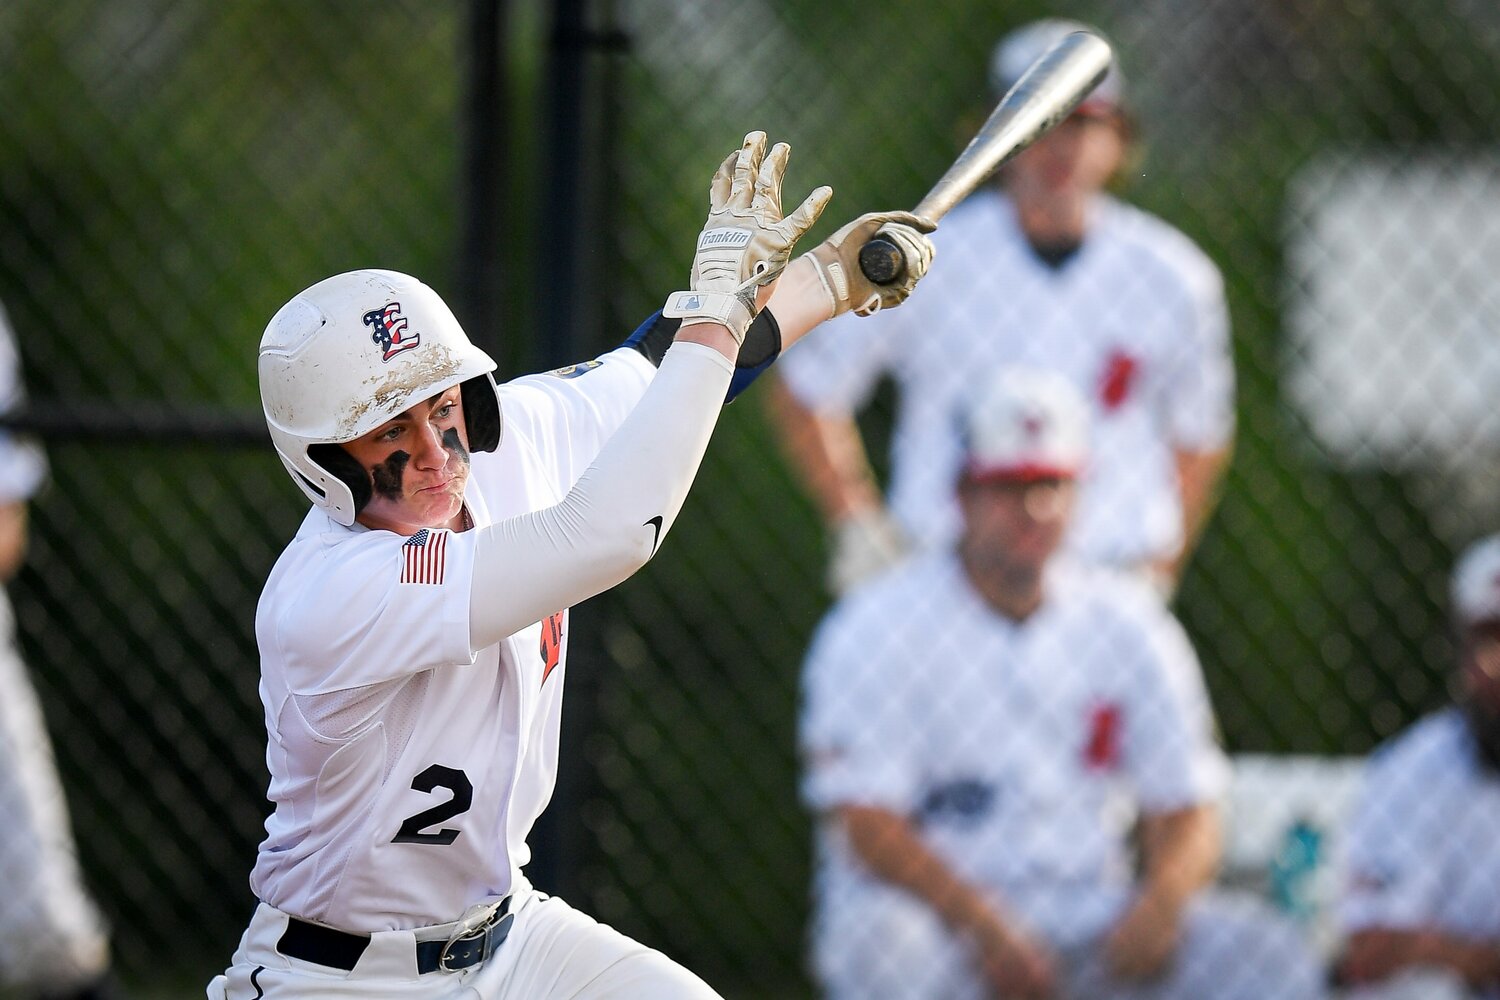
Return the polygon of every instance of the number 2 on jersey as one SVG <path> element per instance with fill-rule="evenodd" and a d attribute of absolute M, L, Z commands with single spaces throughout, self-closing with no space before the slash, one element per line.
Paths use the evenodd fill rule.
<path fill-rule="evenodd" d="M 411 788 L 428 794 L 440 787 L 453 792 L 449 800 L 410 816 L 402 824 L 392 843 L 452 844 L 461 832 L 457 829 L 445 828 L 432 832 L 423 832 L 424 828 L 434 826 L 468 810 L 472 806 L 473 786 L 464 771 L 435 764 L 422 771 L 412 780 Z"/>

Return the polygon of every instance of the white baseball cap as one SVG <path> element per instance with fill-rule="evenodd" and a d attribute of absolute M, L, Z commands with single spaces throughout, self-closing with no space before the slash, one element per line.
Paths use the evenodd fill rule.
<path fill-rule="evenodd" d="M 1490 621 L 1500 621 L 1500 535 L 1493 535 L 1476 542 L 1466 549 L 1454 570 L 1451 586 L 1452 615 L 1464 626 Z"/>
<path fill-rule="evenodd" d="M 963 426 L 965 453 L 964 476 L 972 482 L 1026 481 L 1054 478 L 1074 479 L 1081 471 L 1087 455 L 1088 405 L 1079 391 L 1065 377 L 1049 371 L 1014 367 L 1002 369 L 978 387 L 965 408 Z"/>
<path fill-rule="evenodd" d="M 1085 31 L 1104 37 L 1097 29 L 1077 21 L 1061 18 L 1045 18 L 1022 26 L 1005 35 L 996 46 L 991 57 L 989 72 L 990 85 L 997 98 L 1007 92 L 1030 66 L 1066 35 L 1078 31 Z M 1124 109 L 1124 82 L 1117 60 L 1112 60 L 1108 72 L 1097 88 L 1079 105 L 1076 113 L 1097 114 L 1117 112 Z"/>

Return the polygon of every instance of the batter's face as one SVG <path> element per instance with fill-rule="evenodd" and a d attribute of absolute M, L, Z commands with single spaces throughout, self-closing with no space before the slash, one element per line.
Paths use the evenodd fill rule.
<path fill-rule="evenodd" d="M 1116 114 L 1073 115 L 1016 157 L 1007 167 L 1006 186 L 1019 203 L 1043 204 L 1088 198 L 1101 191 L 1122 164 L 1127 144 L 1125 125 Z"/>
<path fill-rule="evenodd" d="M 1039 579 L 1045 566 L 1061 543 L 1074 506 L 1075 488 L 1071 479 L 1005 480 L 986 482 L 966 478 L 960 486 L 959 499 L 965 525 L 960 547 L 966 564 L 971 570 L 1013 584 Z"/>
<path fill-rule="evenodd" d="M 371 476 L 372 498 L 355 519 L 364 526 L 409 535 L 423 528 L 461 528 L 464 491 L 470 471 L 470 456 L 459 386 L 455 386 L 410 408 L 364 436 L 342 445 Z"/>

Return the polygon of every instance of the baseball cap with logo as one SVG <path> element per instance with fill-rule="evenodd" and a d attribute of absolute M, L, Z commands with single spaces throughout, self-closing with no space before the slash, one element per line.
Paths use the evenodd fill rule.
<path fill-rule="evenodd" d="M 1485 622 L 1500 622 L 1500 535 L 1493 535 L 1472 544 L 1461 557 L 1453 573 L 1451 592 L 1453 615 L 1462 626 L 1470 626 Z"/>
<path fill-rule="evenodd" d="M 1045 18 L 1020 27 L 1004 36 L 993 50 L 989 71 L 989 82 L 997 99 L 1008 91 L 1029 67 L 1067 34 L 1077 31 L 1086 31 L 1104 37 L 1097 29 L 1077 21 L 1060 18 Z M 1075 113 L 1101 115 L 1124 111 L 1124 82 L 1117 60 L 1112 60 L 1108 73 L 1098 86 L 1078 107 Z"/>
<path fill-rule="evenodd" d="M 986 382 L 970 397 L 962 419 L 965 453 L 964 476 L 972 482 L 1027 481 L 1056 478 L 1075 479 L 1081 471 L 1087 455 L 1088 405 L 1078 390 L 1065 378 L 1053 372 L 1018 367 L 1002 369 Z"/>

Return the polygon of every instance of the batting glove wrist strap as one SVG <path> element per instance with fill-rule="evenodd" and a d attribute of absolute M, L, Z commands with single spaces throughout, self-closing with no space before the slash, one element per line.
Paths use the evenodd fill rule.
<path fill-rule="evenodd" d="M 755 285 L 738 292 L 717 292 L 690 290 L 675 292 L 669 295 L 661 312 L 663 317 L 680 319 L 683 325 L 698 322 L 713 322 L 725 326 L 738 344 L 743 344 L 747 331 L 756 314 L 755 301 Z"/>

